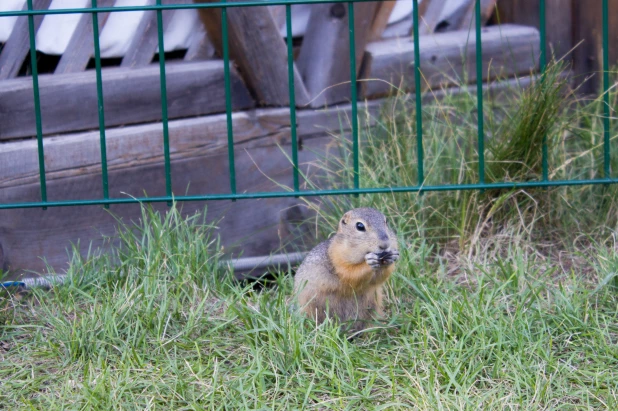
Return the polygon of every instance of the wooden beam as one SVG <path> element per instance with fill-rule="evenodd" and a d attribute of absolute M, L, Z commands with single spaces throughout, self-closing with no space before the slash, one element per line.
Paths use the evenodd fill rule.
<path fill-rule="evenodd" d="M 200 32 L 195 33 L 191 41 L 191 43 L 184 57 L 184 61 L 201 61 L 213 59 L 215 56 L 215 50 L 204 28 L 202 26 L 199 31 Z"/>
<path fill-rule="evenodd" d="M 419 34 L 422 35 L 431 34 L 435 32 L 441 18 L 444 7 L 448 0 L 423 0 L 419 6 Z"/>
<path fill-rule="evenodd" d="M 158 36 L 157 11 L 145 11 L 133 37 L 130 45 L 121 62 L 121 67 L 144 67 L 151 63 L 154 55 L 158 47 Z M 163 31 L 166 31 L 176 11 L 177 10 L 167 10 L 162 12 L 163 27 Z M 154 5 L 157 0 L 147 0 L 146 5 Z M 173 4 L 183 4 L 190 3 L 190 0 L 179 1 Z M 167 0 L 164 4 L 172 4 Z"/>
<path fill-rule="evenodd" d="M 557 59 L 564 59 L 571 61 L 571 50 L 574 44 L 573 39 L 577 43 L 574 23 L 578 20 L 574 7 L 578 2 L 573 2 L 569 0 L 546 0 L 546 37 L 547 57 L 548 63 L 552 55 Z M 498 8 L 497 19 L 500 23 L 510 23 L 540 28 L 540 0 L 500 0 L 497 4 Z M 595 2 L 591 2 L 589 7 L 599 13 L 595 18 L 600 18 L 600 7 L 596 9 Z"/>
<path fill-rule="evenodd" d="M 420 37 L 420 52 L 424 89 L 435 89 L 459 84 L 466 79 L 470 82 L 476 81 L 475 48 L 475 38 L 467 35 L 467 31 L 458 31 Z M 484 79 L 507 78 L 515 74 L 527 74 L 537 70 L 539 50 L 539 32 L 534 28 L 510 25 L 486 27 L 483 31 L 483 67 Z M 411 40 L 392 39 L 369 44 L 367 48 L 366 75 L 369 80 L 362 82 L 362 98 L 373 98 L 393 93 L 395 87 L 401 87 L 409 92 L 414 90 L 414 44 Z"/>
<path fill-rule="evenodd" d="M 312 6 L 312 10 L 297 62 L 300 71 L 311 99 L 311 107 L 317 107 L 350 100 L 351 93 L 350 76 L 350 70 L 348 12 L 348 6 L 342 2 L 333 4 L 317 4 Z M 378 4 L 373 2 L 355 3 L 354 10 L 356 72 L 358 76 L 373 17 Z"/>
<path fill-rule="evenodd" d="M 578 83 L 584 83 L 578 91 L 585 93 L 591 93 L 599 95 L 602 91 L 603 52 L 602 29 L 602 1 L 581 3 L 576 0 L 573 4 L 573 24 L 575 28 L 573 42 L 576 47 L 573 54 L 573 61 Z M 608 36 L 609 40 L 608 49 L 609 68 L 615 67 L 618 60 L 618 17 L 618 0 L 608 0 Z"/>
<path fill-rule="evenodd" d="M 77 73 L 85 70 L 91 57 L 94 55 L 94 48 L 93 27 L 92 14 L 86 13 L 81 15 L 80 19 L 74 32 L 55 70 L 55 74 Z M 98 13 L 98 23 L 99 33 L 101 33 L 103 27 L 110 13 Z M 98 0 L 97 7 L 110 7 L 114 5 L 115 0 Z"/>
<path fill-rule="evenodd" d="M 282 38 L 269 9 L 265 7 L 255 7 L 234 7 L 227 10 L 230 56 L 237 66 L 240 73 L 259 104 L 265 106 L 289 106 L 288 74 L 286 46 Z M 199 14 L 208 34 L 219 55 L 222 55 L 222 38 L 221 11 L 217 9 L 200 9 Z M 308 95 L 301 77 L 295 67 L 294 72 L 294 80 L 296 95 L 296 104 L 301 106 L 308 103 Z M 207 3 L 215 0 L 195 0 L 196 3 Z"/>
<path fill-rule="evenodd" d="M 28 17 L 24 16 L 18 18 L 8 39 L 0 51 L 0 80 L 3 80 L 16 77 L 24 61 L 30 50 Z M 32 5 L 36 9 L 44 10 L 49 8 L 51 0 L 35 0 Z M 34 17 L 34 32 L 36 33 L 43 19 L 44 15 L 38 15 Z M 24 4 L 24 10 L 27 10 L 27 4 Z"/>
<path fill-rule="evenodd" d="M 380 40 L 385 29 L 388 24 L 388 21 L 396 3 L 396 1 L 383 1 L 378 4 L 373 21 L 371 27 L 368 41 L 375 41 Z M 426 0 L 423 3 L 431 1 L 430 0 Z"/>
<path fill-rule="evenodd" d="M 44 135 L 98 128 L 96 81 L 95 72 L 90 70 L 82 73 L 59 75 L 40 75 L 39 80 Z M 140 69 L 107 68 L 102 71 L 105 101 L 106 127 L 161 120 L 161 103 L 158 65 L 154 64 Z M 169 119 L 221 112 L 225 112 L 224 66 L 221 59 L 201 62 L 184 62 L 168 63 L 166 67 L 168 112 Z M 0 82 L 0 140 L 19 138 L 36 135 L 31 78 L 18 78 Z M 233 110 L 255 106 L 235 69 L 231 67 L 231 85 Z"/>

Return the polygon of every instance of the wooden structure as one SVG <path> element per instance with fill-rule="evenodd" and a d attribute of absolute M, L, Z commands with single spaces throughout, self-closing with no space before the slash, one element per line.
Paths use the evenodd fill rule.
<path fill-rule="evenodd" d="M 281 7 L 229 8 L 227 12 L 230 40 L 234 143 L 238 192 L 278 190 L 277 184 L 292 185 L 292 169 L 285 152 L 290 150 L 290 120 L 286 47 L 279 33 Z M 199 12 L 206 27 L 181 60 L 166 63 L 173 190 L 177 194 L 227 193 L 229 189 L 224 84 L 224 65 L 221 56 L 221 12 L 211 9 Z M 156 13 L 145 13 L 137 33 L 119 66 L 103 68 L 110 197 L 165 195 L 159 67 L 151 63 L 156 51 Z M 101 174 L 95 72 L 86 68 L 92 55 L 91 19 L 82 18 L 67 53 L 61 57 L 54 73 L 39 75 L 48 200 L 101 198 Z M 347 6 L 340 4 L 314 5 L 302 43 L 297 48 L 294 75 L 300 162 L 304 171 L 330 140 L 328 132 L 350 129 L 350 71 L 348 63 Z M 28 54 L 27 19 L 21 17 L 0 55 L 0 204 L 40 200 L 37 149 L 31 78 L 17 75 Z M 66 248 L 79 239 L 81 250 L 100 245 L 101 234 L 112 235 L 116 223 L 103 207 L 64 207 L 46 209 L 0 210 L 0 265 L 2 269 L 46 271 L 42 256 L 54 269 L 63 270 L 67 260 Z M 413 43 L 406 29 L 399 38 L 381 39 L 393 2 L 357 3 L 355 37 L 360 108 L 377 114 L 391 83 L 413 91 Z M 234 252 L 242 251 L 244 256 L 262 255 L 288 246 L 311 230 L 296 225 L 308 215 L 300 200 L 291 198 L 233 202 L 221 201 L 207 203 L 209 219 L 218 220 L 224 246 Z M 457 91 L 465 70 L 469 81 L 475 81 L 474 38 L 467 33 L 474 24 L 473 2 L 468 0 L 450 15 L 442 16 L 446 0 L 423 0 L 420 7 L 422 89 Z M 485 28 L 482 36 L 485 80 L 528 76 L 538 68 L 539 32 L 535 28 L 512 24 Z M 138 205 L 111 206 L 111 211 L 126 220 L 139 217 Z M 483 0 L 483 20 L 490 20 L 497 2 Z M 204 203 L 186 203 L 181 206 L 186 214 L 205 207 Z M 34 0 L 36 9 L 48 7 L 51 0 Z M 519 22 L 516 13 L 511 13 L 510 21 Z M 105 16 L 100 15 L 98 24 L 105 25 Z M 164 24 L 171 16 L 164 12 Z"/>

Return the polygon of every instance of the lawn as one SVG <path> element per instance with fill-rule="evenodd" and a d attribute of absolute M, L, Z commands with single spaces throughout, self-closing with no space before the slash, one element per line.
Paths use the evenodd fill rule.
<path fill-rule="evenodd" d="M 295 311 L 292 293 L 293 272 L 278 273 L 260 284 L 237 281 L 222 260 L 216 229 L 201 213 L 183 218 L 177 204 L 162 215 L 145 206 L 140 222 L 119 222 L 118 245 L 105 255 L 94 250 L 86 257 L 73 256 L 68 272 L 68 282 L 51 290 L 37 289 L 23 295 L 0 290 L 0 409 L 123 409 L 351 409 L 618 409 L 618 262 L 616 189 L 612 185 L 528 190 L 410 194 L 328 198 L 306 203 L 321 216 L 317 237 L 326 238 L 344 208 L 372 205 L 384 211 L 400 239 L 401 261 L 386 288 L 386 319 L 349 340 L 332 321 L 318 326 Z M 551 178 L 597 177 L 603 170 L 601 105 L 596 101 L 583 103 L 562 95 L 562 79 L 548 75 L 549 80 L 517 92 L 515 99 L 487 99 L 488 180 L 525 180 L 542 173 L 541 140 L 547 138 Z M 477 179 L 474 95 L 445 97 L 424 109 L 427 181 L 461 183 Z M 364 132 L 361 159 L 362 186 L 415 184 L 414 114 L 406 111 L 407 100 L 399 96 L 385 109 L 378 128 Z M 343 138 L 332 156 L 324 155 L 314 169 L 321 173 L 304 176 L 312 187 L 350 183 L 348 142 Z"/>

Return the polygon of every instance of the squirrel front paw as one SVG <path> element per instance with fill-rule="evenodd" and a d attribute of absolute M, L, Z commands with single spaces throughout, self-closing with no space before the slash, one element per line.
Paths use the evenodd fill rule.
<path fill-rule="evenodd" d="M 376 253 L 369 253 L 365 255 L 365 260 L 368 265 L 373 269 L 377 269 L 381 267 L 380 258 Z"/>
<path fill-rule="evenodd" d="M 394 251 L 391 251 L 387 254 L 381 259 L 382 264 L 387 265 L 393 264 L 395 262 L 399 259 L 399 252 L 396 250 L 392 250 Z"/>

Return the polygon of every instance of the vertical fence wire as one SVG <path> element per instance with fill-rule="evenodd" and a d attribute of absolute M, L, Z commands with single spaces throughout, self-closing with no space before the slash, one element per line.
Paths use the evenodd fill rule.
<path fill-rule="evenodd" d="M 483 78 L 482 55 L 481 30 L 481 15 L 480 0 L 476 0 L 475 9 L 476 47 L 476 67 L 477 85 L 478 129 L 478 156 L 479 164 L 478 166 L 479 180 L 480 185 L 485 183 L 485 171 L 484 148 L 484 121 L 483 98 Z"/>
<path fill-rule="evenodd" d="M 603 0 L 602 5 L 602 19 L 603 65 L 603 99 L 604 115 L 603 119 L 604 129 L 604 178 L 608 179 L 611 178 L 610 163 L 610 119 L 609 84 L 609 36 L 608 32 L 609 28 L 608 21 L 609 17 L 608 0 Z"/>
<path fill-rule="evenodd" d="M 224 80 L 226 107 L 227 132 L 228 138 L 228 155 L 229 163 L 230 185 L 231 193 L 236 195 L 236 186 L 235 163 L 232 115 L 231 88 L 230 79 L 230 68 L 228 28 L 227 15 L 227 8 L 222 6 L 221 11 L 222 43 L 224 66 Z"/>
<path fill-rule="evenodd" d="M 292 38 L 292 30 L 291 7 L 288 3 L 286 6 L 286 23 L 288 70 L 289 105 L 290 109 L 291 144 L 292 148 L 293 174 L 293 183 L 295 192 L 299 192 L 299 180 L 298 157 L 297 137 L 296 118 L 295 95 L 295 89 L 294 62 Z"/>
<path fill-rule="evenodd" d="M 545 0 L 540 0 L 539 8 L 540 24 L 540 52 L 539 63 L 541 74 L 541 81 L 543 85 L 545 80 L 546 60 L 546 16 L 545 18 L 546 9 Z M 544 134 L 542 142 L 542 181 L 548 181 L 548 157 L 547 134 Z"/>
<path fill-rule="evenodd" d="M 42 123 L 38 74 L 38 64 L 37 62 L 34 23 L 34 19 L 33 15 L 28 15 L 29 38 L 30 46 L 30 53 L 33 87 L 34 99 L 35 119 L 37 138 L 39 169 L 41 200 L 43 202 L 47 202 L 47 193 L 45 167 L 44 152 L 42 133 Z M 29 11 L 33 9 L 32 0 L 27 0 L 27 6 Z M 43 207 L 43 209 L 47 209 L 47 207 Z"/>
<path fill-rule="evenodd" d="M 359 139 L 357 105 L 357 89 L 356 62 L 354 16 L 354 3 L 350 1 L 348 4 L 348 18 L 349 40 L 350 73 L 351 89 L 351 116 L 352 128 L 353 150 L 354 189 L 358 189 L 360 187 L 359 178 Z"/>
<path fill-rule="evenodd" d="M 107 158 L 106 142 L 105 125 L 104 106 L 101 63 L 99 37 L 98 14 L 95 10 L 92 14 L 94 49 L 97 89 L 98 110 L 100 137 L 100 144 L 102 168 L 102 176 L 103 196 L 105 200 L 109 199 L 108 179 Z M 91 0 L 92 8 L 97 8 L 97 0 Z M 109 204 L 105 204 L 105 208 L 109 208 Z"/>
<path fill-rule="evenodd" d="M 424 169 L 423 164 L 424 160 L 423 145 L 423 140 L 422 136 L 423 132 L 422 123 L 422 110 L 421 87 L 420 49 L 419 28 L 418 0 L 413 0 L 413 25 L 414 47 L 415 84 L 416 112 L 417 151 L 418 186 L 422 187 L 424 180 Z M 422 191 L 418 192 L 422 194 Z"/>
<path fill-rule="evenodd" d="M 163 133 L 164 153 L 166 192 L 167 197 L 172 197 L 171 169 L 170 158 L 169 137 L 168 114 L 167 89 L 166 80 L 165 54 L 164 45 L 162 9 L 156 10 L 157 16 L 157 24 L 160 72 L 160 88 L 162 117 Z M 161 5 L 161 0 L 156 0 L 156 5 Z M 168 206 L 171 206 L 171 202 L 167 202 Z"/>

